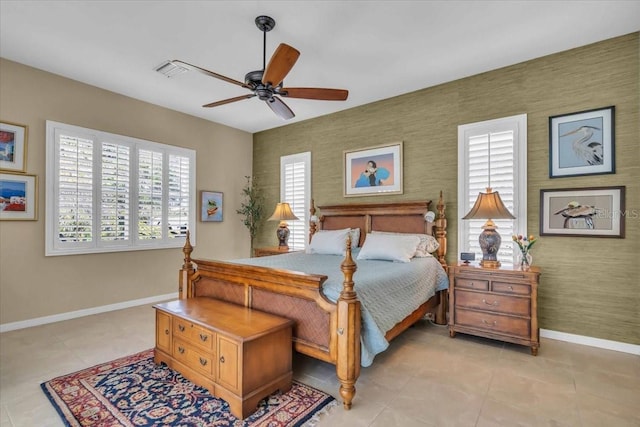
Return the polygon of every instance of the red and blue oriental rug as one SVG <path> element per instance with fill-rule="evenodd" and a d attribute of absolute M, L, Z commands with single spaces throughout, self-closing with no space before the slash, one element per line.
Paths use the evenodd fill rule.
<path fill-rule="evenodd" d="M 144 426 L 192 426 L 241 427 L 258 426 L 281 427 L 297 427 L 312 423 L 323 409 L 336 405 L 335 399 L 330 395 L 295 381 L 290 391 L 284 394 L 275 393 L 261 401 L 255 413 L 242 421 L 231 414 L 225 401 L 214 397 L 205 389 L 195 385 L 175 371 L 163 366 L 156 365 L 153 361 L 153 349 L 143 352 L 67 375 L 61 376 L 41 384 L 43 390 L 60 415 L 67 426 L 135 427 Z"/>

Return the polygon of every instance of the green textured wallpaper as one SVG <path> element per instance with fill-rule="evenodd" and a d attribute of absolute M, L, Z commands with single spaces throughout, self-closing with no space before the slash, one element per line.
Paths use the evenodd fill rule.
<path fill-rule="evenodd" d="M 274 206 L 279 198 L 279 156 L 306 151 L 312 152 L 312 191 L 317 204 L 437 199 L 440 189 L 444 192 L 447 208 L 449 247 L 448 261 L 453 262 L 457 259 L 457 222 L 462 213 L 457 213 L 457 125 L 526 113 L 528 117 L 528 233 L 539 235 L 539 189 L 546 189 L 617 185 L 626 185 L 626 239 L 543 236 L 533 250 L 534 262 L 543 268 L 538 304 L 541 328 L 640 345 L 640 53 L 639 32 L 548 56 L 326 116 L 254 134 L 254 174 L 261 182 L 267 197 L 267 206 Z M 549 179 L 548 116 L 602 107 L 615 104 L 615 136 L 616 174 Z M 404 195 L 344 199 L 342 193 L 342 150 L 368 147 L 395 141 L 404 141 Z M 265 223 L 257 240 L 257 246 L 274 244 L 276 223 Z"/>

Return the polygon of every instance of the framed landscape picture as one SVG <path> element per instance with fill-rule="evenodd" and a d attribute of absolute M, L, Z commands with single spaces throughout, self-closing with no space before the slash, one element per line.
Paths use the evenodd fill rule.
<path fill-rule="evenodd" d="M 549 159 L 550 163 L 549 174 L 551 178 L 583 175 L 606 174 L 615 173 L 615 151 L 614 147 L 615 137 L 614 132 L 615 106 L 549 117 L 549 140 L 550 148 Z"/>
<path fill-rule="evenodd" d="M 351 151 L 344 151 L 343 159 L 344 167 L 344 196 L 364 196 L 390 194 L 403 194 L 402 169 L 402 156 L 403 146 L 401 142 Z"/>
<path fill-rule="evenodd" d="M 219 222 L 223 221 L 223 192 L 207 191 L 201 191 L 201 221 L 206 222 Z"/>
<path fill-rule="evenodd" d="M 0 124 L 0 169 L 15 172 L 26 172 L 26 166 L 27 126 L 18 124 L 2 121 Z"/>
<path fill-rule="evenodd" d="M 6 173 L 0 173 L 0 220 L 37 220 L 37 177 L 33 175 Z"/>
<path fill-rule="evenodd" d="M 625 208 L 625 187 L 620 185 L 615 187 L 600 187 L 540 190 L 540 235 L 604 237 L 624 238 Z"/>

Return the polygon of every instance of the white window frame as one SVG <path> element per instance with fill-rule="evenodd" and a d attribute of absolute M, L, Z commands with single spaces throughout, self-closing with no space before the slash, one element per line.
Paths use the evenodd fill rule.
<path fill-rule="evenodd" d="M 190 238 L 192 243 L 196 244 L 195 228 L 197 207 L 196 188 L 196 154 L 195 150 L 134 138 L 52 121 L 46 121 L 46 202 L 45 225 L 45 256 L 51 256 L 98 253 L 173 248 L 183 247 L 185 240 L 184 236 L 169 237 L 168 218 L 169 187 L 168 183 L 170 155 L 189 158 L 189 187 L 188 194 L 189 200 L 188 229 L 192 231 Z M 87 139 L 93 141 L 92 198 L 92 240 L 88 242 L 60 242 L 57 235 L 59 206 L 57 197 L 59 182 L 58 157 L 58 138 L 60 134 Z M 129 204 L 129 237 L 123 240 L 107 241 L 100 239 L 101 181 L 102 177 L 101 142 L 116 143 L 130 147 Z M 162 216 L 163 220 L 162 237 L 157 239 L 138 239 L 138 153 L 140 149 L 163 153 L 163 197 Z"/>
<path fill-rule="evenodd" d="M 469 175 L 466 167 L 469 157 L 467 146 L 468 139 L 473 136 L 478 135 L 502 132 L 511 130 L 514 134 L 513 158 L 514 162 L 514 209 L 512 213 L 515 217 L 513 221 L 513 231 L 527 233 L 527 114 L 521 114 L 508 117 L 461 125 L 458 128 L 458 252 L 470 252 L 469 246 L 470 238 L 466 221 L 461 219 L 471 209 L 467 205 L 469 189 Z M 512 248 L 513 262 L 515 264 L 518 253 L 513 246 L 511 236 L 501 234 L 502 242 L 501 251 L 507 248 Z M 475 260 L 479 260 L 477 255 Z M 500 229 L 496 230 L 500 233 Z"/>
<path fill-rule="evenodd" d="M 290 164 L 303 162 L 305 167 L 304 188 L 304 206 L 296 208 L 292 205 L 294 212 L 300 221 L 288 221 L 289 227 L 293 235 L 292 224 L 294 228 L 301 227 L 302 231 L 304 246 L 292 244 L 292 240 L 290 235 L 289 242 L 289 248 L 296 250 L 300 250 L 305 249 L 308 244 L 309 214 L 309 210 L 311 206 L 311 152 L 304 152 L 285 156 L 282 156 L 280 160 L 280 201 L 290 203 L 292 202 L 286 198 L 287 191 L 285 179 L 286 175 L 286 167 Z"/>

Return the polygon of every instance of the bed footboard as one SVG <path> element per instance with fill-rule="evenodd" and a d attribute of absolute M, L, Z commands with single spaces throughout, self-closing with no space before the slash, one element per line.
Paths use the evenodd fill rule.
<path fill-rule="evenodd" d="M 187 241 L 183 250 L 185 256 L 179 279 L 180 298 L 206 296 L 267 312 L 294 320 L 293 344 L 296 351 L 336 365 L 336 371 L 341 384 L 340 391 L 345 409 L 350 409 L 355 393 L 355 385 L 360 372 L 360 334 L 361 326 L 360 303 L 353 288 L 354 284 L 352 278 L 357 266 L 351 257 L 350 241 L 347 247 L 347 255 L 341 266 L 345 279 L 342 293 L 336 303 L 329 301 L 322 292 L 322 286 L 328 277 L 321 275 L 308 274 L 294 271 L 208 260 L 191 259 L 192 250 L 187 232 Z"/>

